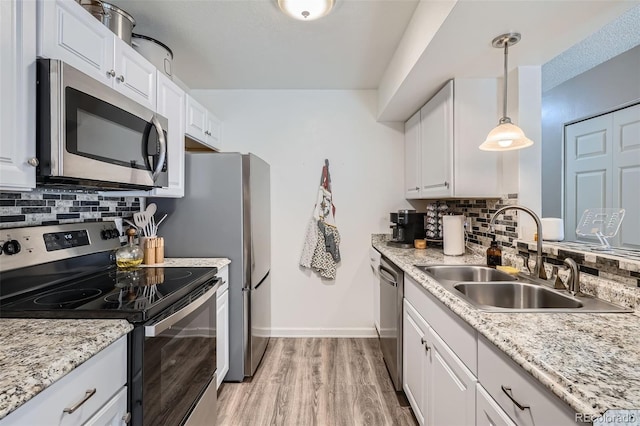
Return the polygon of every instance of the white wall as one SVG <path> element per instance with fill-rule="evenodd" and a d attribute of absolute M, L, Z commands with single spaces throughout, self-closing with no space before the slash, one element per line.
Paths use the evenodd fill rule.
<path fill-rule="evenodd" d="M 198 90 L 191 93 L 223 121 L 224 149 L 228 151 L 253 152 L 271 164 L 272 198 L 272 314 L 273 335 L 284 336 L 316 335 L 321 336 L 374 336 L 372 278 L 367 252 L 371 233 L 389 232 L 388 212 L 408 207 L 403 197 L 403 128 L 401 123 L 387 124 L 375 122 L 377 91 L 253 90 Z M 338 228 L 342 239 L 340 247 L 342 258 L 335 281 L 323 281 L 314 273 L 299 268 L 298 263 L 307 224 L 311 216 L 317 193 L 323 161 L 329 158 Z"/>

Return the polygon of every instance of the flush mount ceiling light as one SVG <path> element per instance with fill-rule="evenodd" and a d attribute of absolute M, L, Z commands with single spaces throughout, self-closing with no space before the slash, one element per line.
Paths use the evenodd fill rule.
<path fill-rule="evenodd" d="M 496 48 L 504 48 L 504 62 L 503 115 L 498 124 L 488 135 L 485 141 L 480 145 L 479 149 L 487 151 L 505 151 L 525 148 L 533 145 L 533 141 L 527 138 L 522 130 L 511 122 L 511 120 L 507 115 L 507 77 L 508 47 L 514 45 L 519 42 L 521 38 L 521 34 L 517 33 L 507 33 L 494 38 L 491 45 Z"/>
<path fill-rule="evenodd" d="M 335 0 L 278 0 L 278 6 L 284 13 L 298 20 L 309 21 L 320 18 L 328 14 L 334 5 Z"/>

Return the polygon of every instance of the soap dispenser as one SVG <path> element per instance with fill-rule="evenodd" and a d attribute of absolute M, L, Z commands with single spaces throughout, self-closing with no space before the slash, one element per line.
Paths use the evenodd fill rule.
<path fill-rule="evenodd" d="M 502 252 L 500 248 L 497 243 L 495 235 L 494 235 L 490 246 L 486 252 L 487 262 L 487 266 L 494 268 L 502 265 Z"/>

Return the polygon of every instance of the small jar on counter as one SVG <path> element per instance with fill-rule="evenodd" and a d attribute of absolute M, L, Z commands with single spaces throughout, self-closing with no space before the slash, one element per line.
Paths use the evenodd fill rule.
<path fill-rule="evenodd" d="M 486 252 L 487 262 L 487 266 L 494 268 L 502 265 L 502 254 L 501 250 L 496 241 L 495 236 L 494 236 L 490 246 Z"/>

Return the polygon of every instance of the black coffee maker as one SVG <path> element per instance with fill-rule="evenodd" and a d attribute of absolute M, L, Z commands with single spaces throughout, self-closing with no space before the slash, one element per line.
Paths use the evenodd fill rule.
<path fill-rule="evenodd" d="M 390 213 L 390 217 L 392 233 L 392 240 L 387 242 L 388 245 L 393 247 L 408 248 L 413 248 L 415 239 L 425 239 L 425 226 L 424 222 L 426 213 L 418 213 L 414 210 L 398 210 L 400 211 Z"/>

